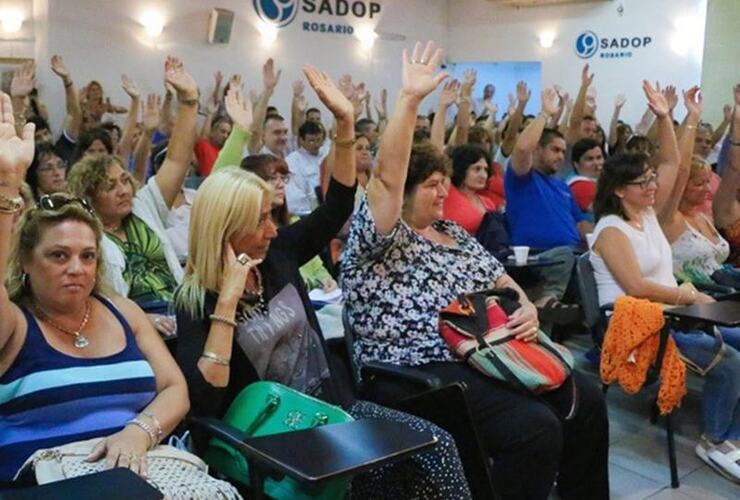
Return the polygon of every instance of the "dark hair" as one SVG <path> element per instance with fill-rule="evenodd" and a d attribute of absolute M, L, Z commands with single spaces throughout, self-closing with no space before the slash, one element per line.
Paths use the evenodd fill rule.
<path fill-rule="evenodd" d="M 556 129 L 552 128 L 545 128 L 542 133 L 538 142 L 539 147 L 545 148 L 553 139 L 559 138 L 565 140 L 564 135 Z"/>
<path fill-rule="evenodd" d="M 305 113 L 305 116 L 308 116 L 309 113 L 317 113 L 321 114 L 321 112 L 318 108 L 314 107 L 310 107 L 312 108 L 308 108 Z"/>
<path fill-rule="evenodd" d="M 276 113 L 268 113 L 265 118 L 264 122 L 265 126 L 270 120 L 281 121 L 285 121 L 285 119 L 280 115 Z"/>
<path fill-rule="evenodd" d="M 487 165 L 488 177 L 491 177 L 491 156 L 479 145 L 470 143 L 455 147 L 451 152 L 450 156 L 452 163 L 452 170 L 451 181 L 454 186 L 458 188 L 462 186 L 468 170 L 470 166 L 482 159 L 484 159 Z"/>
<path fill-rule="evenodd" d="M 244 157 L 241 161 L 240 168 L 246 171 L 254 173 L 262 179 L 268 181 L 277 173 L 284 175 L 289 175 L 289 169 L 285 161 L 275 156 L 268 154 L 260 154 Z M 271 209 L 272 218 L 280 227 L 288 225 L 290 220 L 286 201 L 282 206 Z"/>
<path fill-rule="evenodd" d="M 446 176 L 450 175 L 451 171 L 449 158 L 442 154 L 436 146 L 429 143 L 424 143 L 420 144 L 415 144 L 412 149 L 409 161 L 408 175 L 404 187 L 404 194 L 408 196 L 417 186 L 425 181 L 434 173 L 439 172 Z"/>
<path fill-rule="evenodd" d="M 595 117 L 590 115 L 587 115 L 583 116 L 581 121 L 596 121 Z"/>
<path fill-rule="evenodd" d="M 117 131 L 120 139 L 120 137 L 122 133 L 121 128 L 115 123 L 111 121 L 106 121 L 100 125 L 100 128 L 106 131 L 110 134 L 113 130 Z"/>
<path fill-rule="evenodd" d="M 368 118 L 361 118 L 355 122 L 355 132 L 358 133 L 366 133 L 366 128 L 370 125 L 376 125 L 374 121 L 372 119 Z"/>
<path fill-rule="evenodd" d="M 213 120 L 211 124 L 211 130 L 215 129 L 218 125 L 222 123 L 226 123 L 230 125 L 232 125 L 231 119 L 228 116 L 224 115 L 217 115 Z"/>
<path fill-rule="evenodd" d="M 108 132 L 101 128 L 94 128 L 87 131 L 80 136 L 74 156 L 75 162 L 81 158 L 94 141 L 99 140 L 102 142 L 108 154 L 113 154 L 113 148 L 110 136 Z"/>
<path fill-rule="evenodd" d="M 597 183 L 597 190 L 593 204 L 593 208 L 596 220 L 608 215 L 617 215 L 628 221 L 621 199 L 614 193 L 617 189 L 638 178 L 644 173 L 648 160 L 648 156 L 641 153 L 621 153 L 609 158 L 604 165 Z"/>
<path fill-rule="evenodd" d="M 34 152 L 34 156 L 32 162 L 27 171 L 25 179 L 30 188 L 34 197 L 38 202 L 38 180 L 37 171 L 40 164 L 43 159 L 48 156 L 56 156 L 63 160 L 65 160 L 56 147 L 56 146 L 50 143 L 39 143 L 35 145 Z"/>
<path fill-rule="evenodd" d="M 429 130 L 425 129 L 414 130 L 413 137 L 413 144 L 419 144 L 429 140 L 431 136 Z"/>
<path fill-rule="evenodd" d="M 477 126 L 470 127 L 468 138 L 468 143 L 478 144 L 482 146 L 486 140 L 492 145 L 494 141 L 494 137 L 493 132 L 486 128 L 481 126 Z"/>
<path fill-rule="evenodd" d="M 36 115 L 31 115 L 26 121 L 26 123 L 34 123 L 35 127 L 35 131 L 37 132 L 41 130 L 51 130 L 49 124 L 45 119 L 40 116 Z"/>
<path fill-rule="evenodd" d="M 274 114 L 279 115 L 277 107 L 271 105 L 266 108 L 266 114 L 269 115 Z"/>
<path fill-rule="evenodd" d="M 602 154 L 604 154 L 603 148 L 599 142 L 593 139 L 589 138 L 584 138 L 579 140 L 573 145 L 572 150 L 571 158 L 573 163 L 579 163 L 583 155 L 588 151 L 594 148 L 598 147 L 602 149 Z"/>
<path fill-rule="evenodd" d="M 315 135 L 324 134 L 324 128 L 316 122 L 306 121 L 299 127 L 298 134 L 301 139 L 305 139 L 307 135 Z"/>
<path fill-rule="evenodd" d="M 632 153 L 646 153 L 649 155 L 653 155 L 655 147 L 652 141 L 645 136 L 641 135 L 632 135 L 627 141 L 625 145 L 625 152 Z"/>

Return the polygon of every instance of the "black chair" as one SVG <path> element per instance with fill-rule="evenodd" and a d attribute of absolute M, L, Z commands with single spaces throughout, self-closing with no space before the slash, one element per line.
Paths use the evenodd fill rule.
<path fill-rule="evenodd" d="M 608 323 L 607 311 L 613 310 L 613 304 L 599 305 L 598 291 L 594 276 L 594 272 L 589 259 L 590 251 L 578 256 L 576 263 L 576 269 L 578 285 L 582 300 L 582 307 L 584 314 L 584 324 L 591 330 L 595 345 L 600 351 Z M 658 382 L 668 339 L 670 335 L 670 326 L 667 320 L 665 325 L 660 334 L 659 348 L 655 362 L 648 371 L 645 386 Z M 671 414 L 667 414 L 665 420 L 666 432 L 671 483 L 671 488 L 678 488 L 679 484 L 675 450 L 675 442 Z M 651 415 L 651 422 L 656 423 L 659 413 L 656 400 Z M 605 383 L 602 389 L 606 395 L 609 386 Z"/>
<path fill-rule="evenodd" d="M 355 362 L 353 352 L 355 332 L 349 323 L 346 308 L 343 313 L 344 337 L 351 374 L 359 397 L 424 418 L 450 433 L 455 440 L 473 498 L 487 500 L 498 497 L 495 491 L 491 469 L 491 462 L 483 446 L 472 412 L 465 384 L 459 383 L 444 385 L 439 377 L 415 368 L 395 365 L 379 362 L 369 362 L 360 366 Z"/>
<path fill-rule="evenodd" d="M 239 430 L 214 418 L 191 418 L 191 425 L 225 442 L 240 452 L 247 461 L 249 467 L 250 483 L 249 489 L 245 491 L 243 485 L 234 483 L 238 488 L 255 500 L 262 500 L 265 496 L 263 491 L 265 479 L 269 476 L 279 479 L 287 475 L 309 488 L 319 486 L 325 481 L 342 478 L 350 478 L 378 467 L 403 460 L 436 445 L 437 439 L 431 433 L 416 431 L 401 423 L 370 419 L 366 419 L 259 437 L 249 437 Z"/>

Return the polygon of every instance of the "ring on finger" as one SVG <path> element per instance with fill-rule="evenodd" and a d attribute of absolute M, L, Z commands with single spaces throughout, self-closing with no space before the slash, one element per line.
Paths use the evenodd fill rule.
<path fill-rule="evenodd" d="M 237 262 L 238 262 L 242 265 L 246 265 L 247 264 L 249 260 L 248 256 L 244 253 L 240 253 L 236 258 Z"/>

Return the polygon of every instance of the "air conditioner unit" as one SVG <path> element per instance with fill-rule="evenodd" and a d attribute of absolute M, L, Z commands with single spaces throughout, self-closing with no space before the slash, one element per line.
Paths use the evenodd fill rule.
<path fill-rule="evenodd" d="M 610 2 L 614 0 L 487 0 L 490 2 L 504 6 L 519 7 L 533 7 L 542 6 L 559 5 L 581 3 L 601 3 Z"/>

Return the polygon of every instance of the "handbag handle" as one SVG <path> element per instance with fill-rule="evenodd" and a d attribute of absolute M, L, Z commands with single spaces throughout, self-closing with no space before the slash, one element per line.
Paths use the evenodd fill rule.
<path fill-rule="evenodd" d="M 244 432 L 250 436 L 259 428 L 270 415 L 276 411 L 280 404 L 281 400 L 280 396 L 276 394 L 268 394 L 265 407 L 262 410 L 256 417 L 254 421 L 250 424 Z"/>

